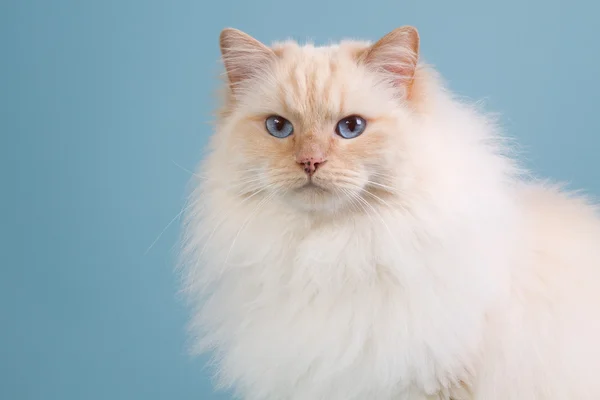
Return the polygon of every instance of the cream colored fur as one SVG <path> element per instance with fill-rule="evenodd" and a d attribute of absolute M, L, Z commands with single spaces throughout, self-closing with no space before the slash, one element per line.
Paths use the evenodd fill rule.
<path fill-rule="evenodd" d="M 409 400 L 433 399 L 498 400 L 599 400 L 600 388 L 600 222 L 592 205 L 553 186 L 525 179 L 491 119 L 474 107 L 460 102 L 446 90 L 432 68 L 418 61 L 418 35 L 411 28 L 400 28 L 375 45 L 351 41 L 327 47 L 299 46 L 291 41 L 268 48 L 239 31 L 225 30 L 221 41 L 229 83 L 208 155 L 199 167 L 186 217 L 183 284 L 193 307 L 192 329 L 197 351 L 213 351 L 219 385 L 233 388 L 240 398 L 251 400 Z M 327 154 L 327 161 L 313 176 L 316 187 L 305 187 L 308 178 L 293 156 L 312 147 Z M 364 117 L 369 125 L 361 136 L 348 140 L 335 136 L 335 122 L 352 113 Z M 294 135 L 283 140 L 268 135 L 263 122 L 271 114 L 282 115 L 294 124 Z"/>

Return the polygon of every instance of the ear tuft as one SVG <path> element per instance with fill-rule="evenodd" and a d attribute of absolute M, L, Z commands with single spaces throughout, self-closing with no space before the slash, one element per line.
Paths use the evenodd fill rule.
<path fill-rule="evenodd" d="M 230 86 L 233 90 L 242 83 L 257 76 L 260 72 L 269 67 L 276 57 L 274 52 L 271 49 L 249 35 L 239 30 L 232 28 L 225 28 L 220 35 L 220 46 L 222 57 L 227 73 Z"/>
<path fill-rule="evenodd" d="M 395 85 L 403 87 L 407 89 L 412 82 L 418 61 L 419 55 L 419 35 L 417 30 L 413 27 L 405 26 L 396 29 L 386 35 L 369 48 L 363 55 L 362 60 L 367 66 L 375 71 L 382 73 L 388 76 Z"/>

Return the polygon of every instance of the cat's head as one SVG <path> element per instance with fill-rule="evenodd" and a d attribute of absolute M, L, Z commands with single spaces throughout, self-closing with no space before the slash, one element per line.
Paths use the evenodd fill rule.
<path fill-rule="evenodd" d="M 225 29 L 221 34 L 220 43 L 228 84 L 225 104 L 213 144 L 215 153 L 210 167 L 230 190 L 245 196 L 256 194 L 286 201 L 290 206 L 305 210 L 332 210 L 345 206 L 365 207 L 376 197 L 393 194 L 397 170 L 402 157 L 403 133 L 410 129 L 410 100 L 418 59 L 419 36 L 413 27 L 402 27 L 391 32 L 375 43 L 348 41 L 327 47 L 301 46 L 294 42 L 279 43 L 269 47 L 246 34 L 234 29 Z"/>

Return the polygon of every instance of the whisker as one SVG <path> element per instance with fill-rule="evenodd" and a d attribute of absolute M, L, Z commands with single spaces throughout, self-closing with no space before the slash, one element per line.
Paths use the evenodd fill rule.
<path fill-rule="evenodd" d="M 386 229 L 391 238 L 394 243 L 397 243 L 395 238 L 391 230 L 387 224 L 379 211 L 368 201 L 362 197 L 355 194 L 357 200 L 366 206 L 370 208 L 373 212 L 379 219 Z M 379 197 L 373 194 L 367 190 L 355 184 L 353 185 L 359 192 L 368 194 L 374 197 L 379 200 L 388 207 L 393 208 L 389 204 Z"/>
<path fill-rule="evenodd" d="M 395 195 L 401 195 L 404 193 L 396 188 L 368 180 L 365 182 L 369 185 L 376 186 L 377 188 L 381 188 L 381 190 L 385 190 L 385 192 Z M 344 185 L 351 188 L 359 190 L 365 190 L 352 181 L 343 179 L 338 179 L 332 182 L 340 187 Z"/>
<path fill-rule="evenodd" d="M 208 177 L 200 175 L 182 166 L 173 160 L 171 160 L 173 164 L 179 168 L 195 177 L 200 178 L 198 179 L 204 180 L 208 179 Z"/>
<path fill-rule="evenodd" d="M 156 238 L 146 250 L 143 255 L 145 255 L 149 252 L 162 236 L 171 225 L 188 209 L 194 204 L 192 203 L 191 203 L 186 206 L 182 208 L 180 212 L 172 219 L 160 233 Z"/>
<path fill-rule="evenodd" d="M 171 161 L 174 165 L 193 176 L 203 180 L 208 180 L 210 177 L 197 174 L 189 169 L 184 167 L 178 163 L 171 159 Z M 246 174 L 256 172 L 261 172 L 265 171 L 265 168 L 259 168 L 245 169 L 237 172 L 241 174 Z M 279 173 L 272 173 L 274 172 L 278 172 L 275 168 L 275 170 L 271 169 L 270 177 L 277 178 L 275 177 L 281 176 L 286 174 L 286 171 L 279 171 Z M 241 184 L 248 183 L 251 181 L 258 180 L 262 179 L 255 176 L 250 176 L 251 180 L 247 180 L 236 183 L 236 185 Z"/>
<path fill-rule="evenodd" d="M 351 203 L 351 204 L 355 209 L 357 211 L 361 211 L 361 210 L 367 214 L 370 219 L 370 216 L 367 211 L 356 199 L 356 194 L 347 189 L 348 188 L 340 187 L 341 191 L 346 195 Z"/>
<path fill-rule="evenodd" d="M 282 185 L 286 183 L 289 179 L 280 180 L 279 178 L 284 177 L 288 175 L 288 173 L 284 171 L 275 174 L 271 173 L 268 177 L 257 177 L 255 176 L 250 179 L 243 180 L 235 183 L 228 186 L 227 189 L 231 189 L 236 188 L 242 186 L 242 189 L 235 194 L 242 195 L 249 192 L 253 192 L 263 186 L 260 182 L 268 178 L 269 181 L 277 180 L 277 182 L 273 182 Z M 254 185 L 252 185 L 248 188 L 243 188 L 244 185 L 248 185 L 252 183 L 257 183 Z"/>
<path fill-rule="evenodd" d="M 379 201 L 388 207 L 392 208 L 392 206 L 383 199 L 380 197 L 374 194 L 368 190 L 364 188 L 361 188 L 361 192 L 365 193 L 371 196 Z"/>
<path fill-rule="evenodd" d="M 243 223 L 233 240 L 223 264 L 227 264 L 231 253 L 241 233 L 251 220 L 257 213 L 261 207 L 274 197 L 280 190 L 275 190 L 260 201 L 251 212 L 250 214 Z"/>
<path fill-rule="evenodd" d="M 262 181 L 264 179 L 261 177 L 258 178 L 250 179 L 237 182 L 233 184 L 228 186 L 229 189 L 235 188 L 236 187 L 245 185 L 256 182 Z"/>
<path fill-rule="evenodd" d="M 388 191 L 393 193 L 397 193 L 397 189 L 391 186 L 386 185 L 376 182 L 369 180 L 367 180 L 366 182 L 367 184 L 375 186 L 380 187 L 387 190 Z"/>
<path fill-rule="evenodd" d="M 204 253 L 209 243 L 213 237 L 216 232 L 220 227 L 235 210 L 230 210 L 217 224 L 214 228 L 209 236 L 206 240 L 204 245 L 198 257 L 200 258 Z M 240 201 L 236 206 L 237 207 L 241 206 L 255 196 L 263 192 L 273 186 L 275 184 L 271 184 L 261 189 Z"/>
<path fill-rule="evenodd" d="M 394 208 L 390 204 L 380 197 L 374 194 L 368 190 L 364 188 L 360 188 L 362 192 L 367 194 L 374 198 L 386 206 L 390 208 Z M 399 208 L 403 211 L 409 214 L 410 214 L 409 210 L 402 204 L 399 202 L 394 202 L 394 205 Z"/>
<path fill-rule="evenodd" d="M 386 180 L 392 182 L 396 179 L 395 177 L 389 174 L 386 174 L 375 171 L 371 171 L 369 174 L 372 176 L 381 178 Z"/>
<path fill-rule="evenodd" d="M 387 223 L 385 221 L 379 212 L 367 201 L 363 198 L 359 197 L 359 199 L 373 211 L 379 218 L 381 222 L 385 227 L 389 235 L 393 242 L 397 244 L 396 239 L 393 234 Z"/>

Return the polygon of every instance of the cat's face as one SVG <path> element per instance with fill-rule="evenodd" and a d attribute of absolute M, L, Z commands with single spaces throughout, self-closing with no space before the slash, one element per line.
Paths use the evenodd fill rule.
<path fill-rule="evenodd" d="M 306 210 L 330 210 L 342 206 L 367 207 L 377 193 L 391 190 L 402 144 L 401 130 L 406 129 L 406 109 L 401 106 L 409 90 L 417 60 L 418 36 L 413 28 L 402 28 L 391 33 L 371 47 L 368 43 L 347 42 L 331 47 L 300 46 L 291 42 L 267 47 L 239 31 L 225 29 L 221 36 L 221 45 L 229 82 L 229 99 L 219 130 L 216 145 L 231 188 L 242 195 L 260 194 L 264 196 L 279 197 L 293 206 Z"/>

